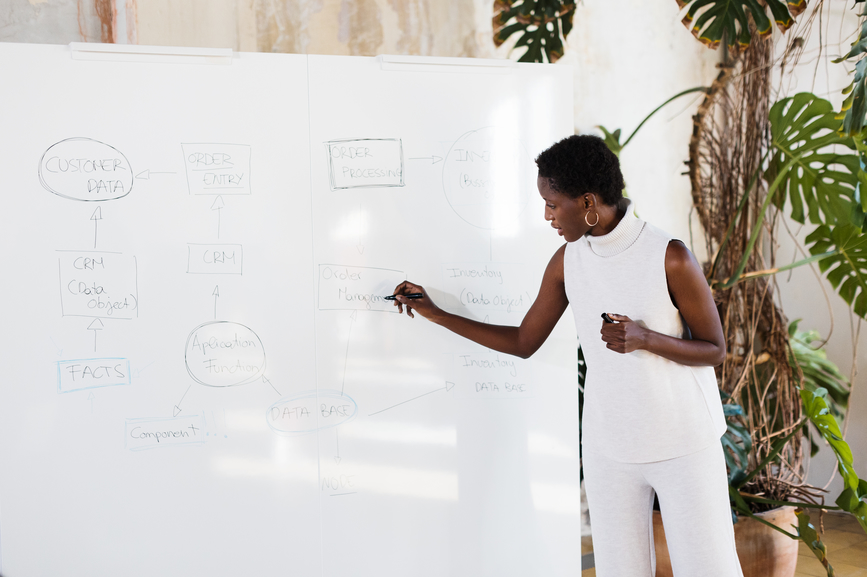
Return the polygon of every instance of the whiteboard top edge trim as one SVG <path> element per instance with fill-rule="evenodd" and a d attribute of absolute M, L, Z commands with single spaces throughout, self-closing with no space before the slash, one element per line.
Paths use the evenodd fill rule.
<path fill-rule="evenodd" d="M 448 57 L 434 57 L 418 56 L 396 55 L 380 55 L 376 58 L 385 63 L 424 65 L 436 65 L 482 67 L 511 68 L 515 65 L 514 61 L 507 59 L 491 59 Z"/>
<path fill-rule="evenodd" d="M 72 52 L 90 52 L 124 54 L 163 55 L 169 56 L 173 55 L 188 56 L 217 57 L 232 58 L 234 53 L 231 48 L 202 48 L 157 46 L 101 43 L 71 42 L 68 46 Z"/>

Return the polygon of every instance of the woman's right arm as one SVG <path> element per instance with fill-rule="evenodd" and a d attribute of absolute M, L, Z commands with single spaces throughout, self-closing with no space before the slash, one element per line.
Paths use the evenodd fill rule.
<path fill-rule="evenodd" d="M 547 266 L 537 298 L 518 327 L 486 324 L 444 311 L 435 305 L 421 286 L 406 281 L 397 286 L 394 291 L 396 298 L 395 304 L 401 314 L 406 308 L 406 314 L 412 318 L 414 311 L 431 321 L 483 346 L 505 353 L 526 358 L 536 352 L 548 337 L 568 305 L 565 289 L 563 271 L 564 245 L 554 255 Z M 417 299 L 409 299 L 401 295 L 410 293 L 423 293 L 424 297 Z"/>

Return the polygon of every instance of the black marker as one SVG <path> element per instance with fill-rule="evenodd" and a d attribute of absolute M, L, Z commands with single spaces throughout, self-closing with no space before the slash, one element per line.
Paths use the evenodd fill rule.
<path fill-rule="evenodd" d="M 410 294 L 394 295 L 390 295 L 383 297 L 385 301 L 386 300 L 396 300 L 396 296 L 402 296 L 406 298 L 413 299 L 423 298 L 424 294 L 422 293 L 408 293 Z"/>
<path fill-rule="evenodd" d="M 612 319 L 610 317 L 608 314 L 603 312 L 601 315 L 601 318 L 607 323 L 614 323 L 616 322 Z"/>

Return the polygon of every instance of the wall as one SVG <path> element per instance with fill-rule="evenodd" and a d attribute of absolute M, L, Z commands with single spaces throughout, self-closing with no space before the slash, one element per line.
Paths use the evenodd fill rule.
<path fill-rule="evenodd" d="M 0 5 L 0 41 L 61 44 L 76 41 L 110 41 L 110 35 L 106 29 L 110 23 L 110 14 L 106 16 L 104 8 L 108 2 L 88 0 L 4 0 Z"/>
<path fill-rule="evenodd" d="M 222 47 L 251 51 L 362 55 L 405 54 L 499 58 L 508 57 L 508 45 L 496 49 L 491 40 L 492 0 L 136 0 L 125 1 L 140 44 Z M 687 88 L 711 83 L 719 54 L 702 47 L 681 24 L 674 2 L 650 3 L 643 0 L 585 0 L 579 6 L 562 63 L 574 66 L 576 130 L 590 132 L 597 125 L 623 129 L 624 139 L 646 114 L 667 98 Z M 689 96 L 671 105 L 651 120 L 621 155 L 629 194 L 642 217 L 678 236 L 691 245 L 690 234 L 696 235 L 695 250 L 700 259 L 705 258 L 697 222 L 690 218 L 691 204 L 688 179 L 682 175 L 698 97 Z M 102 6 L 111 0 L 5 0 L 6 8 L 0 9 L 0 41 L 61 43 L 112 38 Z M 827 335 L 832 331 L 825 306 L 816 306 L 820 284 L 807 267 L 778 278 L 781 301 L 789 318 L 803 318 L 802 328 L 814 328 Z M 823 64 L 814 76 L 818 32 L 814 32 L 790 90 L 811 88 L 839 103 L 839 89 L 847 84 L 844 66 Z M 867 391 L 858 378 L 852 398 L 852 413 L 848 438 L 854 451 L 859 474 L 867 478 Z M 828 286 L 835 327 L 827 348 L 829 357 L 848 373 L 852 358 L 848 314 L 843 302 Z M 823 20 L 823 40 L 834 39 L 831 52 L 840 53 L 838 38 L 854 32 L 857 22 L 845 3 L 827 2 L 828 17 Z M 810 482 L 823 484 L 833 466 L 832 458 L 821 452 L 810 473 Z M 781 239 L 780 258 L 794 254 L 794 246 Z M 863 343 L 858 353 L 861 365 L 867 358 Z M 797 234 L 801 240 L 810 231 L 807 227 Z"/>

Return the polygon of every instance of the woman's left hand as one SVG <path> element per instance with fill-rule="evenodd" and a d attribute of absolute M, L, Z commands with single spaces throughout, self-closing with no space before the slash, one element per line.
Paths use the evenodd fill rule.
<path fill-rule="evenodd" d="M 646 329 L 633 321 L 628 316 L 609 313 L 607 314 L 616 323 L 610 323 L 603 321 L 601 330 L 602 340 L 607 343 L 607 348 L 619 353 L 628 353 L 643 348 L 645 341 L 646 333 Z"/>

